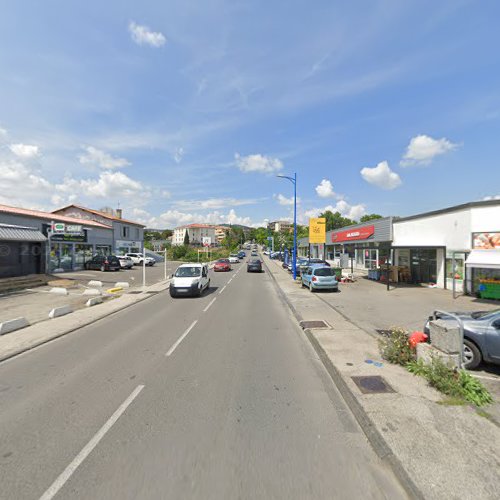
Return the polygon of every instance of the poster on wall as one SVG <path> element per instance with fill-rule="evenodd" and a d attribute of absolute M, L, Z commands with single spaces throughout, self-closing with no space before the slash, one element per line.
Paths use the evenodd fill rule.
<path fill-rule="evenodd" d="M 309 223 L 309 244 L 324 244 L 326 241 L 326 218 L 310 218 Z"/>
<path fill-rule="evenodd" d="M 500 250 L 500 232 L 493 233 L 473 233 L 473 249 L 489 249 L 487 250 L 495 249 Z"/>

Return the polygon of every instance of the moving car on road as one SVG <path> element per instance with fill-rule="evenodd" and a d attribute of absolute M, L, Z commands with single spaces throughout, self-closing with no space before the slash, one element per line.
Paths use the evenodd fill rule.
<path fill-rule="evenodd" d="M 175 297 L 182 295 L 201 296 L 205 290 L 209 289 L 210 283 L 210 279 L 208 276 L 208 268 L 207 264 L 197 263 L 187 263 L 178 267 L 171 280 L 169 289 L 171 297 Z"/>
<path fill-rule="evenodd" d="M 262 262 L 258 259 L 250 259 L 247 264 L 247 272 L 262 272 Z"/>
<path fill-rule="evenodd" d="M 239 259 L 242 259 L 246 257 L 246 252 L 242 250 L 241 250 L 237 255 Z"/>
<path fill-rule="evenodd" d="M 152 266 L 154 265 L 156 261 L 151 257 L 146 256 L 146 257 L 141 253 L 127 253 L 126 256 L 129 256 L 132 260 L 135 266 L 136 265 L 142 265 L 144 261 L 146 266 Z"/>
<path fill-rule="evenodd" d="M 121 267 L 125 269 L 131 269 L 134 265 L 132 258 L 128 256 L 124 255 L 119 255 L 118 258 L 120 262 Z"/>
<path fill-rule="evenodd" d="M 231 267 L 229 259 L 222 258 L 222 259 L 217 260 L 214 265 L 214 270 L 215 272 L 222 271 L 231 271 Z"/>
<path fill-rule="evenodd" d="M 338 291 L 338 282 L 336 276 L 335 271 L 329 267 L 323 266 L 308 266 L 301 276 L 301 282 L 303 287 L 306 286 L 312 292 L 316 290 L 328 290 L 336 292 Z"/>
<path fill-rule="evenodd" d="M 118 271 L 122 268 L 119 259 L 114 255 L 102 256 L 104 255 L 95 255 L 93 258 L 85 263 L 85 269 L 89 270 L 112 271 Z"/>
<path fill-rule="evenodd" d="M 229 258 L 229 262 L 232 263 L 239 263 L 239 258 L 237 254 L 230 254 Z"/>
<path fill-rule="evenodd" d="M 454 314 L 460 317 L 464 324 L 463 364 L 465 369 L 473 369 L 479 366 L 483 361 L 489 363 L 500 365 L 500 309 L 489 311 L 463 312 L 455 312 Z M 457 322 L 450 317 L 439 313 L 434 313 L 425 324 L 424 331 L 430 338 L 429 322 L 434 319 L 441 319 L 450 323 L 450 326 L 457 327 Z"/>

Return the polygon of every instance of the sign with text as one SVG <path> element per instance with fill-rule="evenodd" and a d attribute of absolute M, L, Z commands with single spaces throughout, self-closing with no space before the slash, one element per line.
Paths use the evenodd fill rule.
<path fill-rule="evenodd" d="M 202 237 L 202 245 L 205 247 L 210 247 L 211 245 L 211 237 Z"/>
<path fill-rule="evenodd" d="M 309 243 L 312 244 L 316 243 L 319 244 L 326 244 L 326 218 L 309 218 Z"/>
<path fill-rule="evenodd" d="M 58 234 L 83 235 L 84 231 L 82 225 L 74 224 L 56 223 L 52 223 L 52 232 Z"/>
<path fill-rule="evenodd" d="M 473 249 L 489 249 L 489 250 L 493 249 L 500 250 L 500 232 L 490 233 L 473 233 Z"/>
<path fill-rule="evenodd" d="M 351 241 L 364 240 L 370 238 L 374 233 L 374 225 L 370 225 L 368 226 L 364 226 L 360 228 L 342 231 L 337 231 L 333 233 L 331 238 L 333 243 L 347 242 Z"/>

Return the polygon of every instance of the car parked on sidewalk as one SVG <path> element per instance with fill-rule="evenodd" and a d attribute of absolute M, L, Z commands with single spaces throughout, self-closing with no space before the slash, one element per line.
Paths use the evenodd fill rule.
<path fill-rule="evenodd" d="M 120 262 L 121 267 L 124 269 L 131 269 L 134 265 L 133 261 L 132 261 L 131 257 L 124 255 L 119 255 L 118 258 Z"/>
<path fill-rule="evenodd" d="M 186 263 L 179 266 L 173 276 L 169 286 L 170 296 L 175 297 L 182 295 L 201 296 L 205 290 L 209 289 L 210 283 L 210 279 L 208 275 L 208 265 L 200 263 Z"/>
<path fill-rule="evenodd" d="M 141 253 L 137 253 L 133 252 L 135 253 L 127 253 L 126 256 L 129 256 L 132 260 L 135 266 L 136 265 L 143 265 L 144 261 L 146 266 L 153 266 L 156 262 L 154 258 L 147 256 L 145 256 Z"/>
<path fill-rule="evenodd" d="M 311 292 L 318 290 L 328 290 L 336 292 L 338 291 L 338 282 L 336 276 L 335 271 L 329 267 L 320 265 L 321 266 L 310 266 L 305 269 L 301 276 L 301 281 L 302 287 L 308 287 Z"/>
<path fill-rule="evenodd" d="M 300 262 L 300 267 L 298 271 L 299 272 L 301 273 L 310 266 L 317 265 L 321 265 L 326 267 L 330 267 L 330 264 L 325 260 L 317 258 L 303 258 L 305 259 L 300 259 L 301 263 Z"/>
<path fill-rule="evenodd" d="M 262 272 L 262 262 L 258 259 L 250 259 L 247 264 L 247 272 Z"/>
<path fill-rule="evenodd" d="M 495 310 L 468 312 L 453 312 L 463 321 L 464 329 L 463 364 L 465 369 L 473 369 L 478 367 L 483 361 L 489 363 L 500 365 L 500 309 Z M 435 319 L 441 319 L 447 322 L 453 327 L 457 326 L 457 322 L 451 317 L 444 314 L 434 312 L 429 318 L 424 327 L 424 332 L 428 335 L 430 341 L 430 331 L 429 322 Z"/>
<path fill-rule="evenodd" d="M 117 256 L 113 255 L 106 255 L 108 256 L 100 255 L 95 255 L 93 258 L 85 263 L 85 269 L 90 270 L 111 271 L 118 271 L 122 268 L 119 260 Z"/>
<path fill-rule="evenodd" d="M 231 271 L 231 267 L 229 259 L 222 258 L 222 259 L 217 260 L 214 265 L 214 270 L 215 272 L 224 271 Z"/>

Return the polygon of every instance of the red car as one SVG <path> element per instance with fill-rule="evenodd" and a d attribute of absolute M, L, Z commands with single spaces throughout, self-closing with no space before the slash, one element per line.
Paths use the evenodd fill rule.
<path fill-rule="evenodd" d="M 230 259 L 220 259 L 214 263 L 214 271 L 229 271 L 231 270 L 231 266 L 229 260 Z"/>

